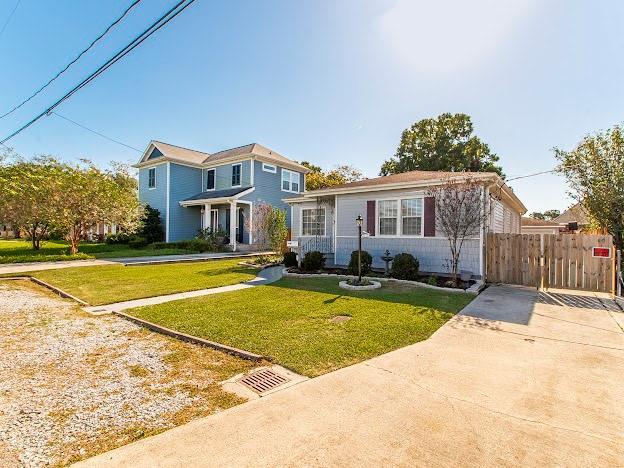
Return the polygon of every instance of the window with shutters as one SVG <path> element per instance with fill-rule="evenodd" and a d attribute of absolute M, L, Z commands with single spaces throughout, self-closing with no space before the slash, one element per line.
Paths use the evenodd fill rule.
<path fill-rule="evenodd" d="M 422 217 L 423 213 L 423 200 L 420 198 L 416 198 L 412 199 L 401 199 L 401 225 L 402 227 L 401 234 L 405 236 L 419 236 L 423 235 L 423 221 Z"/>
<path fill-rule="evenodd" d="M 379 200 L 377 203 L 377 214 L 378 234 L 381 236 L 409 236 L 411 237 L 424 235 L 423 210 L 423 198 L 411 198 L 391 200 Z"/>
<path fill-rule="evenodd" d="M 396 200 L 380 200 L 378 203 L 378 213 L 379 235 L 397 235 L 398 210 L 397 206 L 399 202 Z"/>

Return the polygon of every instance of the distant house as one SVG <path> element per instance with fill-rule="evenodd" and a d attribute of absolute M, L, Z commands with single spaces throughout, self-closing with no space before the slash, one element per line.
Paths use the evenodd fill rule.
<path fill-rule="evenodd" d="M 235 250 L 238 244 L 251 245 L 255 243 L 246 221 L 252 222 L 253 206 L 264 201 L 278 208 L 287 209 L 288 205 L 281 199 L 288 195 L 301 195 L 304 191 L 307 168 L 272 150 L 256 143 L 212 153 L 203 152 L 156 141 L 151 141 L 136 166 L 139 170 L 139 198 L 141 202 L 159 210 L 165 231 L 165 239 L 169 242 L 194 238 L 202 228 L 222 229 Z M 287 222 L 291 223 L 288 211 Z"/>
<path fill-rule="evenodd" d="M 410 253 L 419 259 L 421 271 L 435 273 L 446 273 L 450 251 L 447 238 L 436 228 L 435 200 L 427 195 L 429 187 L 442 185 L 450 178 L 463 178 L 468 174 L 484 184 L 484 206 L 491 213 L 488 224 L 473 236 L 465 241 L 460 258 L 460 269 L 472 271 L 475 277 L 484 277 L 484 249 L 487 232 L 508 233 L 521 233 L 521 215 L 526 212 L 526 207 L 496 173 L 468 173 L 425 171 L 414 171 L 354 182 L 304 193 L 284 200 L 291 206 L 292 240 L 298 242 L 302 254 L 314 250 L 324 252 L 329 262 L 342 267 L 348 264 L 352 252 L 358 249 L 358 234 L 356 219 L 360 214 L 364 220 L 363 228 L 368 234 L 363 239 L 363 249 L 373 255 L 373 267 L 383 267 L 384 263 L 381 259 L 387 249 L 393 255 L 404 252 Z"/>
<path fill-rule="evenodd" d="M 562 232 L 580 232 L 587 229 L 590 226 L 591 222 L 590 218 L 587 212 L 581 204 L 577 203 L 564 212 L 552 221 L 556 223 L 561 227 Z"/>
<path fill-rule="evenodd" d="M 544 220 L 528 217 L 522 217 L 521 222 L 521 230 L 522 234 L 558 234 L 561 229 L 560 225 L 554 221 Z"/>

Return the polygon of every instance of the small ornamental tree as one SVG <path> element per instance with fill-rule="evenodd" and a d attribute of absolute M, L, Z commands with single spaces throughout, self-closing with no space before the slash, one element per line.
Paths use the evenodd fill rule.
<path fill-rule="evenodd" d="M 59 188 L 59 175 L 62 171 L 62 164 L 52 157 L 46 156 L 40 156 L 29 160 L 13 157 L 13 160 L 0 166 L 0 219 L 4 222 L 12 225 L 16 231 L 25 231 L 30 239 L 34 250 L 39 250 L 41 241 L 45 239 L 54 225 L 58 212 Z"/>
<path fill-rule="evenodd" d="M 288 233 L 288 229 L 286 223 L 286 211 L 278 209 L 267 203 L 259 203 L 254 205 L 252 215 L 246 222 L 246 226 L 256 243 L 263 247 L 268 248 L 278 253 L 284 253 L 285 243 Z"/>
<path fill-rule="evenodd" d="M 136 196 L 136 187 L 124 166 L 117 166 L 110 170 L 104 171 L 98 168 L 89 161 L 84 160 L 78 165 L 65 164 L 59 176 L 59 199 L 56 225 L 64 231 L 70 243 L 71 254 L 77 254 L 80 242 L 90 228 L 98 223 L 115 224 L 122 226 L 127 232 L 131 233 L 137 230 L 143 213 Z"/>
<path fill-rule="evenodd" d="M 164 241 L 164 232 L 159 210 L 148 205 L 146 205 L 144 211 L 143 224 L 139 234 L 141 237 L 145 238 L 148 244 Z"/>
<path fill-rule="evenodd" d="M 436 230 L 440 231 L 447 239 L 451 255 L 449 262 L 453 282 L 457 285 L 457 279 L 459 268 L 461 252 L 466 239 L 479 234 L 479 230 L 484 226 L 487 220 L 488 212 L 486 208 L 485 192 L 483 187 L 483 183 L 470 176 L 460 178 L 448 178 L 443 184 L 431 188 L 428 192 L 428 196 L 434 197 L 435 201 L 436 225 Z"/>

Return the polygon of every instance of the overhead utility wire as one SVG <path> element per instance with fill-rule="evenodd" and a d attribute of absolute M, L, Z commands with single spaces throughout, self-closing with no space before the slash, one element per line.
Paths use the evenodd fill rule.
<path fill-rule="evenodd" d="M 11 134 L 0 141 L 0 143 L 4 143 L 32 125 L 34 123 L 45 115 L 50 115 L 55 108 L 93 80 L 126 55 L 154 33 L 164 26 L 192 4 L 196 0 L 181 0 L 148 28 L 134 39 L 104 64 L 71 90 L 42 112 Z M 183 3 L 187 3 L 180 8 L 179 8 Z"/>
<path fill-rule="evenodd" d="M 141 0 L 134 0 L 132 4 L 112 23 L 94 40 L 72 60 L 61 70 L 47 82 L 28 97 L 5 113 L 0 116 L 1 119 L 9 115 L 24 105 L 37 95 L 57 79 L 75 63 L 99 41 L 115 26 L 127 15 L 132 8 L 138 4 Z"/>
<path fill-rule="evenodd" d="M 507 182 L 514 180 L 532 177 L 539 175 L 556 172 L 556 168 L 552 170 L 544 171 L 536 173 L 511 178 L 504 181 Z"/>
<path fill-rule="evenodd" d="M 7 19 L 3 25 L 1 30 L 0 31 L 0 37 L 3 34 L 7 26 L 10 22 L 14 14 L 18 7 L 21 2 L 21 0 L 17 0 L 17 1 L 13 9 L 7 18 Z"/>

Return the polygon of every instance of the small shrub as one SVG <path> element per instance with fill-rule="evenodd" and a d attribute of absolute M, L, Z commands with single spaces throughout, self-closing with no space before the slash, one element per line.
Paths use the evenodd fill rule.
<path fill-rule="evenodd" d="M 394 257 L 391 270 L 391 276 L 398 279 L 411 280 L 416 280 L 418 275 L 419 264 L 418 260 L 408 253 L 400 253 Z"/>
<path fill-rule="evenodd" d="M 131 239 L 130 235 L 124 232 L 119 232 L 121 233 L 107 235 L 105 240 L 106 244 L 113 245 L 128 244 Z"/>
<path fill-rule="evenodd" d="M 160 211 L 147 205 L 145 208 L 145 217 L 143 221 L 143 225 L 139 233 L 141 237 L 145 238 L 148 243 L 160 242 L 164 240 L 165 235 L 160 216 Z"/>
<path fill-rule="evenodd" d="M 297 257 L 297 253 L 295 252 L 286 252 L 284 255 L 284 266 L 288 268 L 291 267 L 296 267 L 298 264 Z"/>
<path fill-rule="evenodd" d="M 431 285 L 432 286 L 437 286 L 438 284 L 438 280 L 436 276 L 434 275 L 430 275 L 427 280 L 427 284 Z"/>
<path fill-rule="evenodd" d="M 137 249 L 145 247 L 148 245 L 147 239 L 143 237 L 138 236 L 134 236 L 128 241 L 128 246 L 131 248 Z"/>
<path fill-rule="evenodd" d="M 325 257 L 321 252 L 317 251 L 312 251 L 306 253 L 302 262 L 302 269 L 305 271 L 317 271 L 323 268 L 325 264 Z"/>
<path fill-rule="evenodd" d="M 361 251 L 361 271 L 362 275 L 368 275 L 372 270 L 372 263 L 373 259 L 371 255 L 366 251 Z M 348 267 L 350 273 L 354 275 L 358 275 L 358 250 L 352 252 L 350 260 Z"/>

